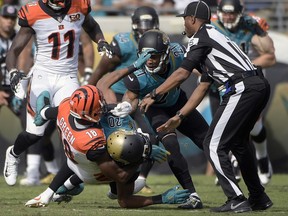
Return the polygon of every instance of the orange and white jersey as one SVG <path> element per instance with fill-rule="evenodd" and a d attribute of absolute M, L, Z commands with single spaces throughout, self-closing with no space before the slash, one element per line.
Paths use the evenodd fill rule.
<path fill-rule="evenodd" d="M 70 114 L 70 110 L 69 99 L 64 99 L 58 107 L 57 125 L 64 148 L 65 153 L 67 157 L 67 163 L 70 169 L 83 181 L 87 183 L 100 184 L 109 182 L 107 178 L 102 174 L 96 162 L 93 162 L 87 159 L 86 154 L 89 149 L 106 148 L 106 141 L 104 133 L 100 125 L 98 128 L 94 125 L 87 128 L 80 129 L 76 128 L 75 124 L 74 119 Z"/>
<path fill-rule="evenodd" d="M 66 7 L 62 12 L 58 14 L 47 6 L 46 7 L 45 0 L 41 1 L 29 3 L 21 7 L 18 13 L 19 23 L 20 27 L 31 27 L 35 32 L 36 53 L 34 66 L 41 70 L 51 73 L 77 73 L 78 67 L 78 60 L 79 42 L 82 25 L 86 15 L 91 11 L 90 0 L 72 0 L 67 3 Z"/>

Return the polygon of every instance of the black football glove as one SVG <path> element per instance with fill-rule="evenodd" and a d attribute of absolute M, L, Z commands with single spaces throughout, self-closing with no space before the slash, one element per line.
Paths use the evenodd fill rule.
<path fill-rule="evenodd" d="M 113 48 L 104 40 L 100 40 L 98 44 L 98 51 L 101 56 L 103 56 L 105 54 L 108 58 L 112 58 L 113 54 L 114 56 Z"/>
<path fill-rule="evenodd" d="M 13 92 L 15 93 L 17 92 L 17 88 L 20 83 L 21 80 L 25 77 L 26 77 L 25 73 L 21 72 L 20 73 L 17 69 L 13 69 L 9 71 L 10 77 L 10 86 Z"/>

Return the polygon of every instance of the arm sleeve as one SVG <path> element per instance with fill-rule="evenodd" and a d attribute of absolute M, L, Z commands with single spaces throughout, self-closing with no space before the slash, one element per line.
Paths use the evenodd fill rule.
<path fill-rule="evenodd" d="M 124 83 L 127 89 L 132 92 L 136 94 L 139 94 L 140 90 L 140 85 L 139 81 L 137 77 L 134 73 L 131 74 L 123 78 Z"/>

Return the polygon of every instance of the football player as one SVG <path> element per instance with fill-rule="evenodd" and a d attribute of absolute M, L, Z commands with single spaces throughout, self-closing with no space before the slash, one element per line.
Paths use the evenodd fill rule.
<path fill-rule="evenodd" d="M 6 62 L 8 72 L 9 71 L 12 91 L 17 92 L 21 87 L 21 81 L 25 75 L 17 70 L 16 60 L 33 35 L 36 41 L 36 56 L 34 65 L 31 71 L 32 76 L 30 82 L 30 87 L 27 94 L 28 103 L 27 108 L 26 130 L 22 132 L 18 135 L 14 144 L 7 149 L 4 171 L 5 180 L 7 184 L 13 186 L 17 182 L 19 155 L 27 149 L 31 145 L 37 142 L 43 135 L 48 122 L 41 126 L 37 126 L 33 123 L 36 107 L 36 100 L 40 93 L 46 90 L 50 93 L 53 106 L 58 106 L 63 99 L 69 97 L 79 86 L 77 77 L 78 65 L 78 54 L 80 34 L 83 28 L 94 42 L 98 44 L 98 52 L 112 57 L 112 50 L 110 46 L 106 41 L 99 25 L 89 14 L 91 8 L 90 1 L 66 0 L 40 0 L 23 5 L 18 13 L 20 29 L 15 38 L 7 55 Z"/>
<path fill-rule="evenodd" d="M 48 205 L 52 198 L 54 193 L 64 182 L 71 175 L 76 174 L 83 182 L 97 184 L 101 183 L 116 182 L 118 204 L 124 208 L 136 208 L 156 204 L 171 204 L 183 202 L 189 195 L 188 190 L 178 190 L 178 187 L 172 188 L 162 194 L 150 197 L 133 195 L 134 187 L 134 182 L 138 175 L 138 166 L 146 159 L 150 157 L 153 150 L 149 139 L 145 134 L 135 131 L 131 125 L 126 123 L 120 126 L 123 130 L 118 129 L 120 124 L 125 121 L 125 117 L 121 118 L 117 125 L 114 124 L 114 131 L 107 138 L 107 143 L 103 131 L 101 126 L 103 121 L 111 122 L 110 114 L 105 111 L 107 107 L 101 92 L 95 86 L 87 85 L 79 88 L 73 93 L 71 97 L 64 100 L 60 103 L 59 107 L 49 107 L 50 96 L 48 91 L 41 93 L 37 100 L 37 114 L 34 123 L 42 125 L 46 119 L 57 118 L 57 126 L 59 130 L 67 160 L 67 164 L 65 164 L 47 189 L 37 197 L 28 201 L 25 205 L 29 207 L 44 207 Z M 161 160 L 165 159 L 168 152 L 164 150 L 156 152 L 161 154 Z"/>

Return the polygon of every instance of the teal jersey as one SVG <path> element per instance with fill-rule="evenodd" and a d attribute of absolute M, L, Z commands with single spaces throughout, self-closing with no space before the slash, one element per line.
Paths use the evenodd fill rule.
<path fill-rule="evenodd" d="M 170 43 L 171 48 L 169 58 L 169 62 L 167 65 L 167 71 L 163 74 L 156 74 L 158 73 L 152 74 L 144 69 L 146 68 L 137 70 L 132 74 L 124 78 L 124 82 L 127 89 L 137 94 L 138 94 L 140 100 L 144 97 L 154 89 L 161 85 L 176 69 L 180 67 L 181 64 L 184 57 L 185 49 L 184 47 L 177 43 Z M 179 97 L 180 92 L 180 88 L 174 88 L 164 95 L 162 97 L 159 101 L 153 104 L 153 106 L 164 107 L 168 107 L 174 105 L 177 101 Z"/>
<path fill-rule="evenodd" d="M 120 69 L 125 68 L 133 64 L 138 58 L 137 54 L 138 50 L 138 44 L 133 35 L 130 31 L 126 33 L 122 33 L 116 34 L 113 38 L 112 42 L 113 46 L 117 45 L 120 52 L 121 62 L 115 69 L 116 70 Z M 123 80 L 121 80 L 111 86 L 112 90 L 116 93 L 120 94 L 124 94 L 127 89 L 126 88 L 124 84 Z"/>
<path fill-rule="evenodd" d="M 244 15 L 240 20 L 238 25 L 236 29 L 232 31 L 230 31 L 224 27 L 222 23 L 217 19 L 211 23 L 215 28 L 233 41 L 247 54 L 249 53 L 250 48 L 251 40 L 254 35 L 264 36 L 266 33 L 258 24 L 256 20 L 250 16 L 246 15 Z"/>
<path fill-rule="evenodd" d="M 136 130 L 136 126 L 134 120 L 128 115 L 127 117 L 121 118 L 113 115 L 109 113 L 106 113 L 101 119 L 100 123 L 103 128 L 106 138 L 112 133 L 119 130 L 125 130 L 127 131 Z"/>

